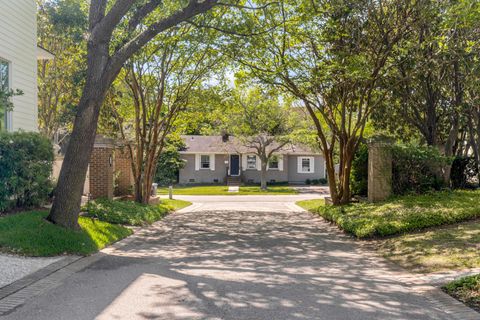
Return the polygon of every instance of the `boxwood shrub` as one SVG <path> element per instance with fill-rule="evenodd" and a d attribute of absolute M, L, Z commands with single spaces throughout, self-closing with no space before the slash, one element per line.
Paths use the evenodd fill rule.
<path fill-rule="evenodd" d="M 4 132 L 0 132 L 0 212 L 4 212 L 17 209 L 37 207 L 43 204 L 47 201 L 52 188 L 50 179 L 54 157 L 51 141 L 37 133 L 27 132 L 16 132 L 12 133 Z"/>

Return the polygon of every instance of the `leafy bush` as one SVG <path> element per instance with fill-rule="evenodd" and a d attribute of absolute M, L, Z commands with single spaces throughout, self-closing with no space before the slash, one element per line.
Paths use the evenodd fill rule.
<path fill-rule="evenodd" d="M 325 178 L 321 178 L 317 181 L 319 181 L 319 184 L 324 185 L 326 185 L 328 182 L 329 181 Z"/>
<path fill-rule="evenodd" d="M 437 226 L 459 222 L 480 217 L 480 203 L 478 199 L 480 195 L 480 190 L 456 190 L 435 192 L 419 195 L 413 194 L 395 197 L 385 202 L 374 203 L 364 202 L 340 206 L 324 205 L 316 200 L 310 200 L 296 203 L 310 211 L 318 214 L 327 220 L 335 223 L 344 230 L 360 238 L 381 237 Z"/>
<path fill-rule="evenodd" d="M 457 157 L 453 160 L 450 176 L 453 189 L 454 188 L 462 188 L 460 189 L 469 188 L 473 188 L 478 186 L 477 175 L 478 177 L 478 170 L 473 157 Z"/>
<path fill-rule="evenodd" d="M 179 151 L 185 147 L 184 141 L 180 138 L 170 137 L 165 146 L 159 158 L 156 171 L 155 178 L 155 182 L 161 185 L 169 185 L 178 181 L 178 173 L 180 169 L 184 167 L 185 163 L 181 158 Z"/>
<path fill-rule="evenodd" d="M 118 224 L 133 225 L 139 226 L 142 225 L 147 225 L 159 220 L 173 209 L 172 208 L 160 205 L 153 205 L 141 204 L 131 201 L 120 201 L 104 199 L 95 199 L 97 200 L 88 202 L 83 209 L 87 216 L 96 218 L 102 221 Z"/>
<path fill-rule="evenodd" d="M 306 185 L 310 185 L 312 182 L 310 179 L 306 179 L 305 182 Z"/>
<path fill-rule="evenodd" d="M 441 155 L 437 149 L 433 147 L 414 145 L 396 145 L 392 146 L 392 157 L 393 161 L 392 174 L 392 181 L 393 193 L 399 195 L 411 192 L 418 193 L 422 193 L 431 190 L 439 190 L 445 187 L 444 181 L 441 175 L 441 171 L 442 167 L 451 164 L 452 159 Z"/>
<path fill-rule="evenodd" d="M 368 148 L 366 144 L 361 144 L 355 154 L 352 164 L 351 177 L 350 182 L 352 195 L 367 196 L 368 192 Z"/>
<path fill-rule="evenodd" d="M 52 187 L 50 179 L 54 157 L 51 142 L 37 133 L 18 132 L 12 133 L 0 132 L 0 212 L 6 211 L 19 208 L 26 208 L 37 207 L 45 203 L 47 199 Z"/>

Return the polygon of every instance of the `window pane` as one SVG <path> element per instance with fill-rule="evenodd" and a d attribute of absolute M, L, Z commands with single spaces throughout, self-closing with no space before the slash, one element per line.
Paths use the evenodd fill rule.
<path fill-rule="evenodd" d="M 269 162 L 269 168 L 272 169 L 278 169 L 278 165 L 279 165 L 278 161 L 278 157 L 275 156 L 271 158 Z"/>
<path fill-rule="evenodd" d="M 250 169 L 255 169 L 256 167 L 256 156 L 247 156 L 247 168 Z"/>
<path fill-rule="evenodd" d="M 305 172 L 310 172 L 310 159 L 308 158 L 302 158 L 302 171 Z"/>
<path fill-rule="evenodd" d="M 207 169 L 210 168 L 210 156 L 208 155 L 201 155 L 201 168 Z"/>
<path fill-rule="evenodd" d="M 7 62 L 0 60 L 0 90 L 4 92 L 6 92 L 9 88 L 9 65 Z M 0 131 L 2 131 L 6 129 L 7 116 L 6 107 L 3 103 L 0 103 Z"/>

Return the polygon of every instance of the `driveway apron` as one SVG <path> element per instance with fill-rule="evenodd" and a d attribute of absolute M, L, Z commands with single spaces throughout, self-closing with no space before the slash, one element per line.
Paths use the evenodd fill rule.
<path fill-rule="evenodd" d="M 158 319 L 172 320 L 205 319 L 297 320 L 306 319 L 344 320 L 401 319 L 458 319 L 456 315 L 444 312 L 442 306 L 432 300 L 423 285 L 412 283 L 404 272 L 397 270 L 360 243 L 341 233 L 331 225 L 294 205 L 295 197 L 260 197 L 227 196 L 214 198 L 196 199 L 194 205 L 172 215 L 101 252 L 94 262 L 69 276 L 57 286 L 33 298 L 3 318 L 20 320 L 65 319 Z"/>

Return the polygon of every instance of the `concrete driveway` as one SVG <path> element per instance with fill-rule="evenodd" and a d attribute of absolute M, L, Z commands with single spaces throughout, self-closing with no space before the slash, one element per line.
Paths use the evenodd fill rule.
<path fill-rule="evenodd" d="M 219 198 L 205 197 L 196 200 L 196 204 L 179 212 L 90 258 L 91 262 L 77 269 L 53 288 L 45 291 L 4 318 L 17 320 L 92 319 L 161 319 L 170 320 L 205 319 L 293 320 L 314 319 L 336 320 L 411 319 L 463 319 L 456 314 L 444 312 L 445 306 L 432 299 L 432 291 L 438 294 L 438 290 L 413 281 L 412 277 L 393 268 L 362 245 L 339 232 L 330 225 L 295 206 L 292 201 L 298 196 L 276 197 L 227 196 Z"/>

